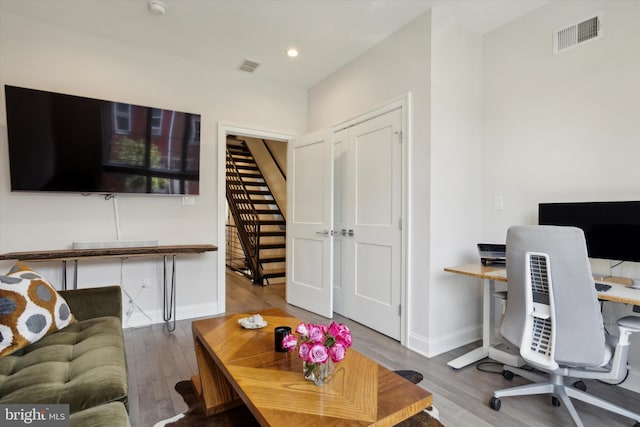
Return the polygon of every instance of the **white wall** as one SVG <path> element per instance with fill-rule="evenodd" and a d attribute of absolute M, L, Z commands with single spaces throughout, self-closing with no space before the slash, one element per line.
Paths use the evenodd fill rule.
<path fill-rule="evenodd" d="M 484 184 L 483 207 L 484 239 L 503 241 L 508 226 L 515 224 L 537 224 L 537 207 L 540 202 L 577 201 L 640 200 L 640 77 L 640 2 L 604 1 L 583 1 L 579 2 L 554 2 L 484 37 Z M 552 31 L 602 10 L 604 38 L 556 56 L 552 55 Z M 640 391 L 640 337 L 634 337 L 635 343 L 631 350 L 631 363 L 634 368 L 636 389 Z M 630 307 L 608 303 L 604 314 L 608 321 L 632 311 Z M 640 277 L 640 264 L 626 263 L 611 273 Z M 492 211 L 492 199 L 494 195 L 504 196 L 504 211 Z M 595 262 L 593 266 L 597 272 L 609 273 L 609 262 Z"/>
<path fill-rule="evenodd" d="M 429 356 L 436 355 L 477 339 L 481 334 L 482 289 L 475 280 L 444 272 L 445 267 L 478 261 L 477 245 L 482 239 L 482 162 L 482 44 L 481 37 L 464 29 L 456 15 L 456 9 L 445 2 L 432 9 L 431 104 L 431 208 L 429 241 L 431 257 L 428 294 L 428 332 L 423 341 L 413 346 Z"/>
<path fill-rule="evenodd" d="M 191 112 L 202 114 L 201 164 L 200 193 L 194 206 L 182 206 L 182 197 L 162 196 L 120 196 L 118 202 L 122 239 L 156 239 L 161 244 L 211 243 L 220 246 L 224 245 L 224 236 L 217 236 L 218 199 L 226 196 L 217 192 L 217 122 L 250 124 L 252 128 L 296 134 L 306 132 L 306 91 L 265 80 L 257 76 L 217 68 L 27 19 L 3 12 L 0 18 L 0 83 Z M 11 193 L 9 180 L 6 117 L 3 100 L 0 107 L 0 253 L 21 251 L 69 248 L 73 241 L 116 239 L 113 204 L 97 196 L 84 197 L 76 194 Z M 219 313 L 217 276 L 223 266 L 215 252 L 204 255 L 178 257 L 178 319 Z M 162 294 L 160 286 L 161 259 L 131 260 L 125 262 L 123 283 L 132 294 L 136 295 L 145 281 L 150 288 L 141 292 L 138 303 L 157 321 L 161 320 Z M 80 262 L 80 286 L 120 283 L 120 261 Z M 38 263 L 35 267 L 59 286 L 61 274 L 58 264 Z M 2 271 L 9 269 L 10 263 L 1 263 Z"/>

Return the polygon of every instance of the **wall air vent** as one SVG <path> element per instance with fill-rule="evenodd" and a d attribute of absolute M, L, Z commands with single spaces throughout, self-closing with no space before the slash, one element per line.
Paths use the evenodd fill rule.
<path fill-rule="evenodd" d="M 555 55 L 582 45 L 586 43 L 600 39 L 603 35 L 602 24 L 602 15 L 599 13 L 583 19 L 576 23 L 561 28 L 554 31 L 553 36 L 553 54 Z"/>
<path fill-rule="evenodd" d="M 259 62 L 251 60 L 250 60 L 246 58 L 245 57 L 238 67 L 239 70 L 244 71 L 249 73 L 253 73 L 260 64 Z"/>

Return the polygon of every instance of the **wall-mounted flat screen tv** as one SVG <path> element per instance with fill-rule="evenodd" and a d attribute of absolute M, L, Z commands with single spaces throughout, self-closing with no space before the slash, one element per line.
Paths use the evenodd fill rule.
<path fill-rule="evenodd" d="M 182 112 L 5 85 L 5 93 L 11 187 L 11 191 L 49 191 L 111 194 L 128 193 L 157 194 L 199 194 L 200 146 L 200 115 Z"/>
<path fill-rule="evenodd" d="M 567 203 L 539 203 L 539 225 L 555 225 L 574 226 L 580 228 L 584 231 L 589 257 L 614 260 L 640 262 L 640 201 L 621 201 L 617 202 L 589 202 Z"/>

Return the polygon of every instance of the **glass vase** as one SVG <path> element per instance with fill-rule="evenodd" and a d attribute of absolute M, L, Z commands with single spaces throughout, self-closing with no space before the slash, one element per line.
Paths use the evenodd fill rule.
<path fill-rule="evenodd" d="M 322 386 L 330 377 L 333 374 L 334 368 L 333 362 L 329 359 L 324 363 L 315 363 L 303 362 L 303 368 L 304 378 L 313 382 L 317 386 Z"/>

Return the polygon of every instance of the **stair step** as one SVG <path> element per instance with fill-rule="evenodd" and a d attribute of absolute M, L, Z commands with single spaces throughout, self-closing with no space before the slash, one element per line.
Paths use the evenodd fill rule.
<path fill-rule="evenodd" d="M 253 190 L 247 189 L 246 193 L 252 195 L 271 195 L 271 192 L 268 190 Z M 245 191 L 241 189 L 231 189 L 230 192 L 232 194 L 238 194 L 245 193 Z"/>
<path fill-rule="evenodd" d="M 259 220 L 259 224 L 262 225 L 286 225 L 286 222 L 283 220 Z"/>
<path fill-rule="evenodd" d="M 241 164 L 236 164 L 237 169 L 240 171 L 258 171 L 259 173 L 259 168 L 254 164 L 255 165 Z"/>
<path fill-rule="evenodd" d="M 278 269 L 275 269 L 263 270 L 262 273 L 263 278 L 269 278 L 282 277 L 286 276 L 286 269 L 282 268 Z"/>
<path fill-rule="evenodd" d="M 231 156 L 231 158 L 236 165 L 249 165 L 253 166 L 257 164 L 253 158 L 251 157 L 245 157 Z"/>
<path fill-rule="evenodd" d="M 286 236 L 286 231 L 282 230 L 283 231 L 262 231 L 260 232 L 260 236 L 265 237 L 281 237 Z"/>
<path fill-rule="evenodd" d="M 250 214 L 255 212 L 256 213 L 260 215 L 281 215 L 281 213 L 279 209 L 243 209 L 241 208 L 237 211 L 242 214 Z M 244 200 L 239 202 L 244 203 Z"/>
<path fill-rule="evenodd" d="M 267 256 L 265 257 L 260 257 L 260 262 L 263 263 L 270 263 L 283 262 L 287 261 L 285 256 Z"/>
<path fill-rule="evenodd" d="M 231 153 L 250 153 L 249 149 L 245 146 L 233 146 L 227 145 L 227 150 Z"/>
<path fill-rule="evenodd" d="M 259 249 L 275 249 L 286 248 L 286 244 L 282 243 L 268 243 L 266 244 L 260 244 Z"/>
<path fill-rule="evenodd" d="M 227 176 L 238 176 L 248 178 L 253 178 L 262 179 L 264 182 L 262 174 L 260 172 L 244 171 L 243 172 L 239 171 L 238 172 L 234 171 L 228 171 L 226 172 Z"/>
<path fill-rule="evenodd" d="M 251 202 L 254 204 L 272 204 L 277 205 L 277 203 L 275 200 L 265 199 L 251 199 Z"/>

